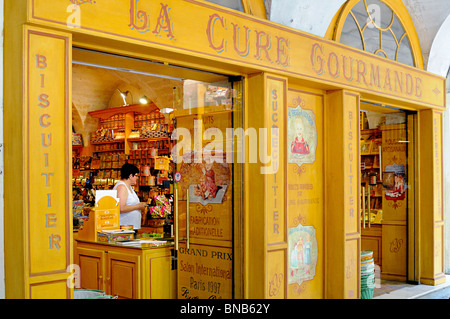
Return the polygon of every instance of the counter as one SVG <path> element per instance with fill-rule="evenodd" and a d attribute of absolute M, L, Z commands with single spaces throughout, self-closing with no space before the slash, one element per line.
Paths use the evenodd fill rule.
<path fill-rule="evenodd" d="M 176 299 L 176 270 L 172 270 L 172 257 L 173 243 L 157 247 L 146 244 L 136 245 L 89 241 L 76 239 L 75 261 L 80 267 L 80 288 L 101 290 L 110 295 L 125 299 Z"/>

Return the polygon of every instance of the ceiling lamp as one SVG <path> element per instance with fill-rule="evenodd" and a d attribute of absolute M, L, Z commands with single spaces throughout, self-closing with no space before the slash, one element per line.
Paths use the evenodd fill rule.
<path fill-rule="evenodd" d="M 173 112 L 174 109 L 172 108 L 162 108 L 161 110 L 160 108 L 160 113 L 164 113 L 167 114 Z"/>
<path fill-rule="evenodd" d="M 139 101 L 141 104 L 148 104 L 149 102 L 148 98 L 145 96 L 144 96 L 140 98 Z"/>
<path fill-rule="evenodd" d="M 117 87 L 117 89 L 119 92 L 124 102 L 124 105 L 122 106 L 128 106 L 128 104 L 126 100 L 127 95 L 130 94 L 131 94 L 131 92 L 127 90 L 128 91 L 123 92 L 119 89 Z"/>

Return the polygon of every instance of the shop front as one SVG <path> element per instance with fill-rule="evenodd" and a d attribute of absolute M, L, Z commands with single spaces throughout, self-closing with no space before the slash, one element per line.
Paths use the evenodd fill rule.
<path fill-rule="evenodd" d="M 170 0 L 163 2 L 131 0 L 103 1 L 30 0 L 5 2 L 5 269 L 7 298 L 73 298 L 73 283 L 126 298 L 343 298 L 361 298 L 361 250 L 372 250 L 381 261 L 381 274 L 383 278 L 437 285 L 443 282 L 442 134 L 442 112 L 445 107 L 445 80 L 430 73 L 334 42 L 289 29 L 272 22 L 203 1 Z M 91 214 L 85 214 L 83 230 L 74 233 L 73 208 L 75 190 L 91 183 L 96 190 L 110 190 L 119 177 L 124 161 L 140 168 L 138 196 L 152 205 L 142 214 L 140 237 L 148 239 L 149 234 L 164 233 L 165 245 L 132 246 L 125 243 L 102 243 L 97 233 L 101 224 L 99 200 L 93 193 Z M 108 86 L 107 107 L 79 107 L 79 96 L 100 94 L 95 88 Z M 152 103 L 140 103 L 138 99 L 147 87 L 153 92 Z M 72 132 L 84 139 L 79 147 L 73 147 Z M 104 70 L 111 70 L 120 83 Z"/>

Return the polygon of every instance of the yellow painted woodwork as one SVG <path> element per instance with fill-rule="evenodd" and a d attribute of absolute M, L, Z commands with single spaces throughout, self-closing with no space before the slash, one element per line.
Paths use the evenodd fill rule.
<path fill-rule="evenodd" d="M 122 247 L 118 245 L 97 243 L 89 241 L 80 240 L 77 244 L 77 255 L 76 260 L 80 267 L 80 272 L 81 288 L 103 290 L 107 295 L 117 296 L 121 299 L 172 299 L 176 298 L 176 271 L 171 269 L 172 260 L 170 251 L 174 247 L 160 247 L 140 248 Z"/>
<path fill-rule="evenodd" d="M 186 53 L 192 57 L 181 61 L 199 66 L 199 59 L 205 59 L 204 63 L 234 71 L 250 73 L 248 67 L 255 72 L 259 69 L 292 77 L 309 78 L 334 88 L 343 87 L 359 90 L 372 96 L 382 96 L 390 101 L 398 100 L 419 105 L 440 108 L 445 104 L 445 86 L 443 78 L 401 64 L 304 33 L 282 27 L 269 21 L 248 20 L 246 16 L 224 8 L 219 11 L 213 6 L 196 3 L 189 3 L 179 0 L 171 0 L 154 7 L 151 2 L 115 1 L 86 3 L 79 7 L 82 18 L 77 20 L 77 14 L 66 1 L 61 0 L 50 2 L 46 0 L 30 0 L 29 18 L 32 22 L 71 31 L 78 38 L 88 40 L 89 36 L 95 36 L 103 39 L 104 44 L 113 39 L 126 42 L 125 48 L 134 45 L 142 45 L 154 48 L 155 55 L 160 50 L 166 50 L 172 53 L 163 57 L 164 62 L 170 62 L 181 53 Z M 97 19 L 104 12 L 109 12 L 109 19 Z M 403 82 L 403 86 L 395 85 L 397 77 Z M 136 16 L 138 11 L 144 16 L 140 21 Z M 192 34 L 198 35 L 194 42 L 191 38 Z"/>
<path fill-rule="evenodd" d="M 359 256 L 361 243 L 359 220 L 359 98 L 418 111 L 418 152 L 415 219 L 419 233 L 415 238 L 419 279 L 423 283 L 436 285 L 443 282 L 442 137 L 442 111 L 445 107 L 445 79 L 441 77 L 273 23 L 203 3 L 171 0 L 156 5 L 152 2 L 120 0 L 86 2 L 77 7 L 64 0 L 39 0 L 19 1 L 5 0 L 5 99 L 4 103 L 5 175 L 5 285 L 7 298 L 70 298 L 73 293 L 67 286 L 67 266 L 73 263 L 70 180 L 71 79 L 72 41 L 78 46 L 156 61 L 154 72 L 168 73 L 160 62 L 217 72 L 246 76 L 245 99 L 241 110 L 245 111 L 244 128 L 279 128 L 280 138 L 278 145 L 268 140 L 266 154 L 278 146 L 280 158 L 271 157 L 269 163 L 247 161 L 245 168 L 245 204 L 243 234 L 233 245 L 241 247 L 243 257 L 233 255 L 234 261 L 213 261 L 212 265 L 219 267 L 226 273 L 234 262 L 241 262 L 244 281 L 241 295 L 246 298 L 359 298 Z M 124 298 L 177 298 L 176 272 L 171 270 L 170 248 L 136 249 L 78 241 L 76 263 L 80 264 L 82 286 L 106 291 Z M 287 111 L 294 106 L 292 98 L 303 99 L 306 109 L 314 112 L 318 138 L 315 163 L 301 165 L 299 169 L 287 159 L 288 144 Z M 314 226 L 319 251 L 314 279 L 289 285 L 289 229 L 299 225 Z M 142 62 L 75 52 L 79 60 L 140 70 L 144 67 Z M 216 251 L 225 256 L 232 251 L 231 216 L 226 215 Z M 389 220 L 382 232 L 387 244 L 399 238 L 406 241 L 406 228 Z M 212 81 L 224 78 L 212 73 L 199 75 L 187 69 L 178 69 L 166 75 Z M 194 115 L 205 119 L 211 112 L 218 111 L 214 118 L 224 125 L 232 119 L 227 110 L 204 107 Z M 232 294 L 232 277 L 206 287 L 229 298 Z M 180 237 L 186 238 L 186 202 L 180 199 Z M 180 283 L 191 288 L 188 262 L 199 261 L 188 254 L 184 260 L 187 274 Z M 192 236 L 191 246 L 197 248 L 214 242 L 207 238 Z M 276 168 L 276 174 L 261 174 L 261 169 Z M 254 145 L 246 145 L 246 156 L 249 161 Z M 404 264 L 390 272 L 404 274 Z M 52 135 L 52 147 L 45 153 L 46 144 Z M 180 121 L 194 119 L 179 112 Z M 50 208 L 47 219 L 37 213 Z M 310 185 L 299 192 L 292 185 Z M 290 203 L 304 196 L 311 201 Z M 247 9 L 258 2 L 246 1 Z M 258 6 L 257 16 L 262 16 L 262 7 Z M 410 30 L 414 26 L 408 21 L 405 26 Z M 399 8 L 401 2 L 395 0 L 394 7 Z M 137 18 L 138 10 L 142 13 L 142 21 Z M 198 205 L 190 204 L 190 212 Z M 392 245 L 383 244 L 383 251 Z M 233 208 L 228 202 L 227 212 Z M 212 247 L 206 253 L 212 256 Z"/>
<path fill-rule="evenodd" d="M 257 74 L 249 78 L 249 112 L 248 127 L 261 129 L 258 135 L 258 149 L 265 145 L 268 150 L 262 152 L 265 156 L 249 163 L 249 188 L 252 193 L 250 198 L 252 202 L 248 219 L 248 244 L 246 248 L 248 252 L 248 264 L 249 286 L 247 292 L 247 298 L 285 298 L 287 285 L 286 280 L 287 237 L 285 198 L 284 194 L 285 166 L 284 160 L 285 154 L 284 142 L 285 138 L 285 128 L 284 111 L 286 106 L 287 82 L 285 78 L 273 76 L 269 74 Z M 253 151 L 249 151 L 249 156 L 254 155 L 255 147 Z M 272 256 L 284 256 L 276 259 Z M 272 128 L 279 129 L 272 132 Z M 274 138 L 278 135 L 278 139 Z"/>
<path fill-rule="evenodd" d="M 418 120 L 419 126 L 419 177 L 418 188 L 420 212 L 420 282 L 427 284 L 436 285 L 445 281 L 443 266 L 443 245 L 444 241 L 443 234 L 444 220 L 443 222 L 442 190 L 442 113 L 429 110 L 419 112 Z"/>
<path fill-rule="evenodd" d="M 62 280 L 58 281 L 54 281 L 40 284 L 30 284 L 30 298 L 35 299 L 67 299 L 71 298 L 70 291 L 71 290 L 67 288 L 67 284 L 66 280 Z"/>
<path fill-rule="evenodd" d="M 328 227 L 326 227 L 327 256 L 326 275 L 326 298 L 335 299 L 350 299 L 359 298 L 359 281 L 354 279 L 359 277 L 360 246 L 359 191 L 359 176 L 360 170 L 359 147 L 359 96 L 351 92 L 343 91 L 336 91 L 328 94 L 325 113 L 325 130 L 326 152 L 325 160 L 326 182 L 326 218 Z"/>
<path fill-rule="evenodd" d="M 5 176 L 5 180 L 10 186 L 5 188 L 5 209 L 11 213 L 5 213 L 5 223 L 6 235 L 11 232 L 5 247 L 6 294 L 8 298 L 28 298 L 41 297 L 47 293 L 49 297 L 68 298 L 71 294 L 70 289 L 57 289 L 58 292 L 52 291 L 46 283 L 55 281 L 56 276 L 59 281 L 68 276 L 66 268 L 72 263 L 72 231 L 71 192 L 67 186 L 71 179 L 70 158 L 71 124 L 70 99 L 71 75 L 70 55 L 71 39 L 70 34 L 29 27 L 21 28 L 7 21 L 8 37 L 8 49 L 15 53 L 16 57 L 6 57 L 6 61 L 16 60 L 15 76 L 9 79 L 5 87 L 8 91 L 5 97 L 5 131 L 5 142 L 11 141 L 12 148 L 5 148 L 5 166 L 11 168 Z M 16 175 L 13 167 L 20 169 L 21 173 Z M 36 289 L 37 281 L 40 286 Z M 5 71 L 10 72 L 6 66 Z"/>
<path fill-rule="evenodd" d="M 294 87 L 290 85 L 287 97 L 287 107 L 285 111 L 287 130 L 286 154 L 292 155 L 291 147 L 299 129 L 293 111 L 296 110 L 306 114 L 302 123 L 305 137 L 312 154 L 314 150 L 314 159 L 308 159 L 306 163 L 304 154 L 297 156 L 298 162 L 289 162 L 289 155 L 286 172 L 286 187 L 288 240 L 290 244 L 288 260 L 288 291 L 287 298 L 321 299 L 325 297 L 325 227 L 324 168 L 324 114 L 325 100 L 323 92 L 300 87 Z M 298 226 L 311 227 L 315 232 L 315 238 L 309 238 L 317 241 L 317 258 L 312 252 L 311 259 L 318 258 L 308 263 L 303 260 L 304 264 L 303 268 L 298 269 L 291 267 L 296 257 L 292 254 L 295 243 L 291 237 L 291 230 Z M 308 248 L 307 236 L 302 244 L 303 259 Z M 314 132 L 310 132 L 305 128 L 314 123 L 315 127 Z M 302 273 L 298 278 L 294 275 L 295 271 Z M 316 134 L 316 141 L 313 133 Z M 292 119 L 288 116 L 292 114 Z"/>

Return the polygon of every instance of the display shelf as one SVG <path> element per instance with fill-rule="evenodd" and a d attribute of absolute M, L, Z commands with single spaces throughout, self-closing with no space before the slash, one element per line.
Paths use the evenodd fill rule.
<path fill-rule="evenodd" d="M 89 112 L 88 114 L 95 118 L 106 120 L 113 116 L 118 114 L 135 113 L 135 112 L 147 114 L 152 112 L 159 111 L 158 107 L 154 103 L 150 103 L 145 105 L 139 104 L 130 105 L 121 107 L 117 107 L 100 110 L 94 111 Z"/>
<path fill-rule="evenodd" d="M 128 138 L 127 141 L 130 142 L 148 142 L 164 140 L 170 140 L 170 137 L 158 137 L 154 138 Z"/>

